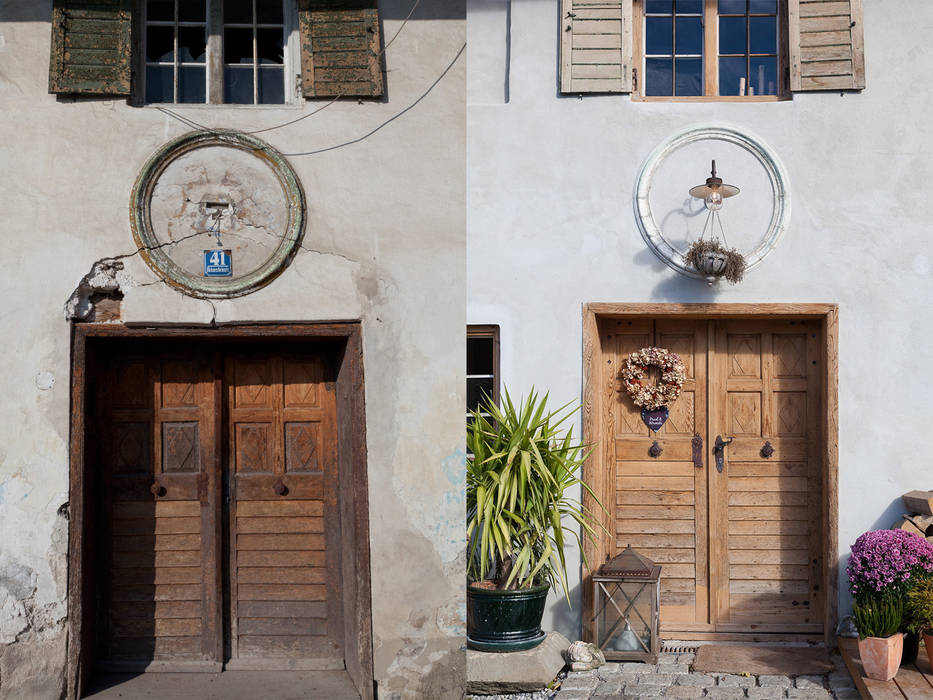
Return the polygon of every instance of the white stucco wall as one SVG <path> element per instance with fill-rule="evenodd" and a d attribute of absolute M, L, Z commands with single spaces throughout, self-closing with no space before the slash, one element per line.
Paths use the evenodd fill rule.
<path fill-rule="evenodd" d="M 545 0 L 512 0 L 508 104 L 489 100 L 488 78 L 489 61 L 473 60 L 474 55 L 502 55 L 499 38 L 480 31 L 488 3 L 467 6 L 471 58 L 468 86 L 468 323 L 500 323 L 503 382 L 518 394 L 534 384 L 561 401 L 582 397 L 581 306 L 587 302 L 830 302 L 840 306 L 839 549 L 843 565 L 851 543 L 864 530 L 888 527 L 901 511 L 900 494 L 913 488 L 933 488 L 933 471 L 925 439 L 933 411 L 930 305 L 933 300 L 933 261 L 928 210 L 933 172 L 933 145 L 929 125 L 933 96 L 926 88 L 933 59 L 933 5 L 899 0 L 865 3 L 867 89 L 861 93 L 796 94 L 791 101 L 758 104 L 634 102 L 626 95 L 562 97 L 558 93 L 558 4 Z M 719 285 L 713 289 L 672 272 L 649 251 L 636 228 L 631 192 L 642 163 L 657 145 L 682 129 L 721 122 L 757 134 L 775 150 L 787 169 L 794 207 L 790 225 L 777 249 L 738 286 Z M 552 594 L 544 624 L 573 638 L 579 635 L 580 609 L 579 571 L 573 571 L 573 611 Z M 840 614 L 850 608 L 844 573 L 840 570 Z M 708 173 L 700 169 L 695 176 L 700 184 Z M 507 70 L 502 59 L 492 69 Z"/>
<path fill-rule="evenodd" d="M 375 671 L 381 697 L 458 697 L 464 669 L 459 648 L 464 634 L 463 565 L 463 398 L 465 195 L 465 59 L 463 55 L 419 104 L 362 142 L 315 155 L 290 158 L 308 197 L 305 246 L 278 280 L 250 296 L 213 304 L 181 295 L 162 284 L 137 256 L 126 259 L 123 319 L 133 323 L 204 324 L 215 321 L 312 321 L 361 319 L 363 328 L 371 534 Z M 188 128 L 153 107 L 130 107 L 123 100 L 61 100 L 47 93 L 51 3 L 21 0 L 0 6 L 0 167 L 3 311 L 0 315 L 4 370 L 0 375 L 0 662 L 0 697 L 56 698 L 64 660 L 67 521 L 56 511 L 68 498 L 69 385 L 70 331 L 61 308 L 96 259 L 134 251 L 128 208 L 133 181 L 149 154 Z M 384 102 L 342 101 L 298 124 L 261 135 L 284 154 L 320 149 L 361 137 L 416 101 L 452 63 L 466 38 L 461 2 L 424 2 L 386 52 L 387 98 Z M 285 122 L 322 106 L 314 101 L 299 106 L 234 108 L 178 105 L 177 112 L 204 125 L 250 131 Z M 392 39 L 412 5 L 406 0 L 380 2 L 385 41 Z"/>

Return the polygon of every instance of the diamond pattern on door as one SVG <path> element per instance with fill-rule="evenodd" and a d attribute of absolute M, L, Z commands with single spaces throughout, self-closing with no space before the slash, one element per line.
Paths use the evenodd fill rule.
<path fill-rule="evenodd" d="M 304 472 L 321 471 L 317 446 L 320 440 L 320 424 L 313 422 L 290 422 L 285 425 L 285 472 Z"/>
<path fill-rule="evenodd" d="M 807 413 L 806 409 L 807 395 L 803 392 L 775 392 L 774 399 L 776 405 L 777 421 L 777 434 L 781 436 L 804 436 L 806 432 Z"/>
<path fill-rule="evenodd" d="M 735 435 L 759 435 L 761 430 L 761 397 L 759 393 L 731 393 L 729 397 L 729 404 L 731 419 L 730 432 Z"/>
<path fill-rule="evenodd" d="M 162 472 L 199 472 L 198 452 L 199 442 L 197 422 L 167 422 L 162 424 L 163 438 L 162 455 L 163 461 Z"/>
<path fill-rule="evenodd" d="M 780 378 L 795 377 L 805 377 L 807 373 L 806 366 L 806 336 L 802 334 L 796 335 L 774 334 L 773 339 L 773 347 L 775 376 Z"/>
<path fill-rule="evenodd" d="M 730 377 L 744 377 L 759 378 L 761 374 L 760 347 L 760 339 L 754 335 L 729 335 L 729 356 L 731 360 L 730 366 L 731 370 Z"/>

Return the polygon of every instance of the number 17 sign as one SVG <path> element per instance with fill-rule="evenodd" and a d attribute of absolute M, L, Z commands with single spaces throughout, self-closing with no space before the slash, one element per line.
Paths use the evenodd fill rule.
<path fill-rule="evenodd" d="M 214 249 L 216 250 L 204 250 L 204 276 L 209 277 L 232 276 L 232 261 L 231 250 Z"/>

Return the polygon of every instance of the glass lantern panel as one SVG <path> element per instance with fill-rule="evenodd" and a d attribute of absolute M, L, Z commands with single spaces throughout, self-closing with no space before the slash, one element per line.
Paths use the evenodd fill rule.
<path fill-rule="evenodd" d="M 640 653 L 649 653 L 651 649 L 651 636 L 652 624 L 651 603 L 656 590 L 657 583 L 627 582 L 602 582 L 597 603 L 597 615 L 598 645 L 605 652 Z"/>

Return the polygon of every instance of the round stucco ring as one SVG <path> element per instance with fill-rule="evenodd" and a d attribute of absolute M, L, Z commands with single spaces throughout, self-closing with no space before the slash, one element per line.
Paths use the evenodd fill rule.
<path fill-rule="evenodd" d="M 686 265 L 682 259 L 683 251 L 678 250 L 665 239 L 650 206 L 650 194 L 654 177 L 666 159 L 683 147 L 703 140 L 718 140 L 735 145 L 749 152 L 763 167 L 771 184 L 773 205 L 771 217 L 765 232 L 758 244 L 753 250 L 742 252 L 746 260 L 746 269 L 750 270 L 757 266 L 778 243 L 786 228 L 790 217 L 790 197 L 786 172 L 776 153 L 760 139 L 730 126 L 715 125 L 711 126 L 690 127 L 676 134 L 656 148 L 645 162 L 636 181 L 634 201 L 636 221 L 641 235 L 652 251 L 666 264 L 679 273 L 697 279 L 707 279 L 705 275 Z"/>
<path fill-rule="evenodd" d="M 130 212 L 132 234 L 144 260 L 165 282 L 189 295 L 202 298 L 229 298 L 247 294 L 269 283 L 283 270 L 297 249 L 304 231 L 305 197 L 296 173 L 281 153 L 260 139 L 233 130 L 206 130 L 187 133 L 165 144 L 148 159 L 138 176 L 131 195 Z M 202 248 L 218 248 L 212 233 L 206 230 L 210 212 L 218 210 L 213 200 L 228 200 L 229 229 L 222 231 L 224 249 L 232 244 L 236 249 L 229 277 L 209 277 L 200 271 Z M 159 217 L 155 226 L 152 221 L 155 208 Z M 154 192 L 159 200 L 154 208 Z"/>

